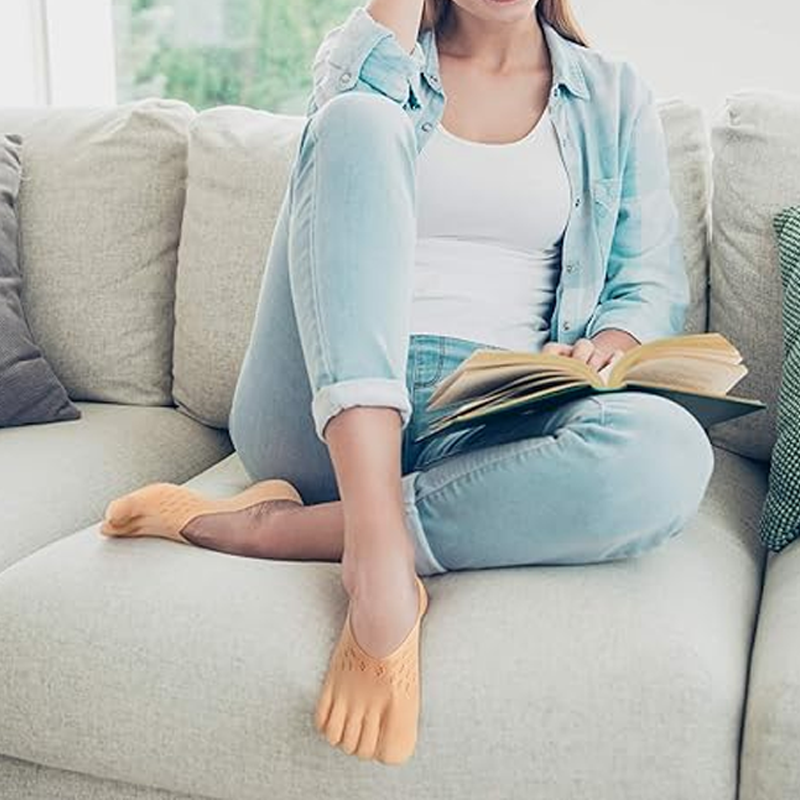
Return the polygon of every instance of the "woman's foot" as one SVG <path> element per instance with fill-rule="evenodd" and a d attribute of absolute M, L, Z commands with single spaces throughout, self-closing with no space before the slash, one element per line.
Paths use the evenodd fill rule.
<path fill-rule="evenodd" d="M 298 492 L 289 482 L 279 479 L 258 482 L 242 492 L 227 498 L 208 498 L 185 487 L 169 483 L 151 484 L 114 500 L 108 506 L 99 532 L 114 537 L 154 536 L 207 547 L 223 542 L 235 552 L 241 552 L 257 542 L 263 551 L 263 541 L 272 528 L 284 528 L 285 515 L 302 507 L 302 500 Z"/>
<path fill-rule="evenodd" d="M 364 650 L 375 657 L 380 658 L 395 650 L 407 635 L 418 616 L 419 600 L 412 552 L 408 549 L 404 554 L 387 548 L 387 552 L 352 557 L 350 551 L 345 551 L 342 561 L 342 583 L 350 599 L 349 608 L 352 631 L 356 639 Z"/>
<path fill-rule="evenodd" d="M 404 549 L 376 548 L 375 556 L 366 557 L 362 553 L 357 561 L 343 557 L 343 582 L 351 600 L 341 634 L 332 654 L 325 680 L 315 713 L 315 725 L 333 746 L 339 745 L 347 753 L 389 764 L 400 764 L 411 756 L 416 744 L 420 700 L 419 677 L 419 643 L 421 619 L 427 608 L 427 593 Z"/>

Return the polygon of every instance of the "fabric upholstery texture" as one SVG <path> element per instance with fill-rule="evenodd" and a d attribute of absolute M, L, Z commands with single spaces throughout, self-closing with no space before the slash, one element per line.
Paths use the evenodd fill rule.
<path fill-rule="evenodd" d="M 796 203 L 800 184 L 800 96 L 762 90 L 736 92 L 727 98 L 724 110 L 711 129 L 713 159 L 712 234 L 710 252 L 709 330 L 720 332 L 738 346 L 749 372 L 732 390 L 733 394 L 760 399 L 768 405 L 765 410 L 729 422 L 710 431 L 711 442 L 743 455 L 768 461 L 775 442 L 775 423 L 782 357 L 781 286 L 773 218 L 783 209 Z"/>
<path fill-rule="evenodd" d="M 79 401 L 82 418 L 74 421 L 0 429 L 0 571 L 51 542 L 100 519 L 108 502 L 121 494 L 157 480 L 181 483 L 231 453 L 233 448 L 227 433 L 202 426 L 171 407 L 142 407 Z"/>
<path fill-rule="evenodd" d="M 687 311 L 684 333 L 703 333 L 707 327 L 708 285 L 708 245 L 710 233 L 709 207 L 711 192 L 711 149 L 702 110 L 679 99 L 659 101 L 659 108 L 667 142 L 671 192 L 679 213 L 681 236 L 687 273 L 690 282 L 691 302 Z"/>
<path fill-rule="evenodd" d="M 329 797 L 374 798 L 377 784 L 382 797 L 570 797 L 591 785 L 593 797 L 650 800 L 677 797 L 729 800 L 735 794 L 741 716 L 762 559 L 756 532 L 757 510 L 766 490 L 766 468 L 757 462 L 717 449 L 715 476 L 696 520 L 657 552 L 606 564 L 475 570 L 426 580 L 432 607 L 422 634 L 422 708 L 417 752 L 400 773 L 386 773 L 382 765 L 346 760 L 313 729 L 314 702 L 347 607 L 337 563 L 249 559 L 157 539 L 111 540 L 98 536 L 94 525 L 61 539 L 0 573 L 0 654 L 15 654 L 0 667 L 0 753 L 53 767 L 180 792 L 240 800 L 317 796 L 323 775 Z M 249 482 L 235 453 L 186 484 L 214 496 L 233 494 Z M 487 718 L 494 722 L 490 741 L 484 736 Z"/>
<path fill-rule="evenodd" d="M 800 737 L 800 590 L 800 539 L 795 539 L 778 553 L 768 552 L 764 582 L 753 649 L 742 743 L 740 800 L 780 800 L 797 797 L 800 792 L 796 744 Z"/>
<path fill-rule="evenodd" d="M 25 279 L 22 299 L 31 332 L 72 399 L 151 405 L 172 405 L 172 341 L 175 269 L 185 189 L 187 127 L 196 114 L 191 105 L 175 100 L 146 99 L 111 107 L 93 108 L 0 108 L 0 129 L 17 131 L 24 140 L 26 178 L 19 192 L 20 238 L 20 266 Z"/>
<path fill-rule="evenodd" d="M 740 800 L 783 800 L 800 796 L 800 776 L 798 772 L 797 743 L 800 739 L 800 590 L 800 540 L 796 539 L 779 553 L 769 552 L 766 564 L 765 578 L 752 654 L 745 719 L 742 742 Z"/>
<path fill-rule="evenodd" d="M 786 209 L 775 217 L 774 225 L 779 244 L 779 267 L 783 290 L 783 303 L 782 307 L 784 350 L 781 382 L 779 391 L 776 428 L 776 442 L 772 453 L 769 477 L 769 488 L 760 522 L 760 538 L 770 550 L 779 551 L 800 535 L 800 205 Z M 798 184 L 798 198 L 800 201 L 800 184 Z"/>
<path fill-rule="evenodd" d="M 206 800 L 196 794 L 175 793 L 143 786 L 97 778 L 93 776 L 50 767 L 0 755 L 0 797 L 16 800 L 53 800 L 62 798 L 72 800 Z"/>
<path fill-rule="evenodd" d="M 234 388 L 250 335 L 261 281 L 272 237 L 304 119 L 241 107 L 220 107 L 201 112 L 189 130 L 187 194 L 178 259 L 174 343 L 174 398 L 180 410 L 208 425 L 227 428 Z"/>
<path fill-rule="evenodd" d="M 19 265 L 17 202 L 24 170 L 22 160 L 23 141 L 19 134 L 2 134 L 0 138 L 0 427 L 79 419 L 80 411 L 71 401 L 64 387 L 34 340 L 26 321 L 21 299 L 23 278 Z"/>

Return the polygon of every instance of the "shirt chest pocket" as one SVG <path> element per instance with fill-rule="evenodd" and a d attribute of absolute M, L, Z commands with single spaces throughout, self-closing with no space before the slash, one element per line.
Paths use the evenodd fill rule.
<path fill-rule="evenodd" d="M 592 184 L 592 192 L 595 227 L 600 253 L 605 263 L 609 255 L 620 207 L 620 200 L 621 178 L 603 178 L 594 180 Z"/>

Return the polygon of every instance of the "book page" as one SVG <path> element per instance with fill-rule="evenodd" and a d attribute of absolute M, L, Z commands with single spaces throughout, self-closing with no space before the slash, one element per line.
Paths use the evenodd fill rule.
<path fill-rule="evenodd" d="M 543 385 L 560 384 L 567 380 L 572 380 L 561 373 L 550 371 L 544 371 L 533 375 L 527 373 L 509 381 L 481 381 L 479 377 L 470 372 L 469 377 L 459 377 L 459 384 L 452 391 L 441 391 L 438 398 L 432 395 L 427 404 L 427 408 L 437 409 L 461 400 L 466 400 L 472 398 L 486 398 L 522 389 L 528 389 Z M 447 397 L 454 398 L 448 402 Z"/>
<path fill-rule="evenodd" d="M 742 360 L 741 354 L 733 344 L 718 332 L 706 332 L 695 334 L 685 334 L 659 339 L 631 348 L 616 362 L 608 378 L 608 385 L 616 387 L 624 383 L 625 377 L 633 365 L 648 361 L 660 360 L 666 357 L 681 357 L 702 358 L 707 361 L 717 361 L 730 364 L 739 364 Z"/>
<path fill-rule="evenodd" d="M 602 379 L 594 369 L 576 359 L 559 355 L 510 351 L 476 350 L 447 377 L 438 384 L 429 401 L 430 407 L 439 408 L 462 399 L 481 395 L 518 378 L 537 375 L 562 376 L 563 381 L 581 380 L 596 385 L 603 385 Z"/>
<path fill-rule="evenodd" d="M 687 390 L 702 390 L 714 393 L 724 394 L 743 378 L 749 370 L 742 364 L 732 364 L 700 358 L 682 357 L 670 357 L 649 361 L 641 362 L 628 369 L 625 374 L 625 382 L 639 381 Z"/>
<path fill-rule="evenodd" d="M 449 413 L 438 418 L 431 426 L 437 426 L 445 421 L 458 418 L 466 420 L 479 418 L 488 414 L 510 409 L 515 407 L 529 405 L 535 400 L 545 398 L 550 395 L 555 395 L 570 389 L 582 388 L 589 388 L 589 385 L 582 381 L 572 381 L 554 386 L 540 389 L 530 392 L 520 392 L 507 397 L 494 398 L 490 400 L 479 398 L 459 406 Z"/>
<path fill-rule="evenodd" d="M 585 382 L 566 381 L 563 375 L 552 375 L 550 376 L 526 376 L 510 384 L 499 387 L 491 392 L 471 398 L 464 398 L 465 402 L 449 404 L 454 405 L 458 403 L 457 408 L 458 413 L 471 409 L 491 405 L 509 398 L 522 396 L 529 397 L 537 396 L 547 391 L 573 385 L 583 384 Z M 447 404 L 442 403 L 432 403 L 430 399 L 426 405 L 426 409 L 439 409 Z"/>

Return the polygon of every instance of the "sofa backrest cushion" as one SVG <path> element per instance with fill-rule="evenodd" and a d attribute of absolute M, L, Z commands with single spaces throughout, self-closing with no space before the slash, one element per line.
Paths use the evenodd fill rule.
<path fill-rule="evenodd" d="M 174 398 L 180 409 L 199 421 L 217 427 L 226 427 L 238 372 L 246 350 L 273 231 L 306 117 L 278 114 L 236 106 L 222 106 L 199 113 L 189 132 L 187 197 L 182 228 L 176 289 L 176 315 L 174 357 Z M 660 107 L 670 159 L 671 188 L 682 222 L 682 235 L 693 298 L 685 326 L 687 332 L 706 331 L 707 287 L 708 208 L 710 189 L 710 147 L 701 111 L 679 100 L 661 101 Z"/>
<path fill-rule="evenodd" d="M 197 112 L 182 101 L 147 99 L 111 107 L 93 108 L 0 108 L 0 129 L 23 136 L 22 160 L 25 173 L 19 193 L 20 263 L 23 280 L 22 302 L 32 334 L 73 399 L 148 405 L 172 405 L 171 381 L 174 281 L 185 188 L 187 126 Z"/>
<path fill-rule="evenodd" d="M 178 408 L 199 421 L 215 427 L 226 428 L 237 376 L 249 339 L 270 243 L 305 118 L 236 106 L 220 106 L 199 113 L 189 132 L 187 193 L 180 244 L 176 290 L 173 395 Z"/>
<path fill-rule="evenodd" d="M 708 269 L 710 226 L 709 213 L 711 190 L 711 149 L 705 120 L 700 109 L 679 99 L 660 101 L 659 107 L 668 150 L 671 193 L 678 209 L 686 270 L 689 278 L 691 299 L 684 327 L 684 333 L 698 333 L 707 331 L 708 291 Z"/>
<path fill-rule="evenodd" d="M 772 221 L 781 210 L 800 201 L 800 97 L 766 90 L 747 90 L 730 95 L 719 118 L 714 121 L 711 133 L 713 160 L 712 234 L 710 260 L 709 330 L 720 332 L 739 348 L 749 372 L 730 393 L 765 401 L 767 410 L 724 423 L 708 431 L 713 443 L 744 456 L 768 462 L 775 442 L 775 423 L 783 354 L 781 315 L 782 295 L 777 241 Z"/>

